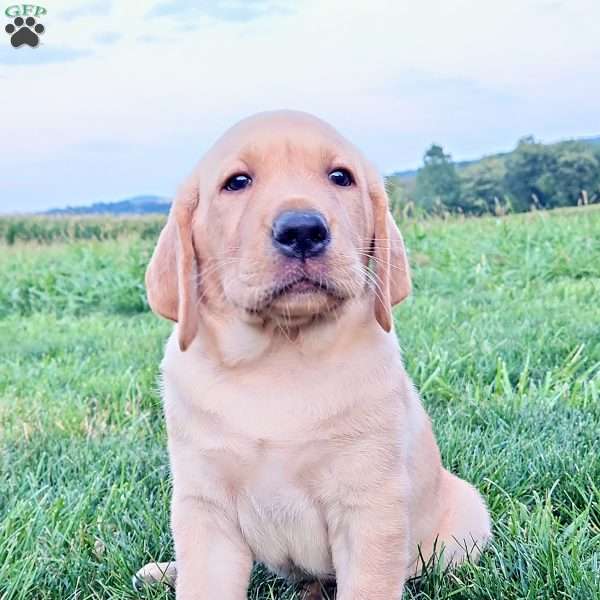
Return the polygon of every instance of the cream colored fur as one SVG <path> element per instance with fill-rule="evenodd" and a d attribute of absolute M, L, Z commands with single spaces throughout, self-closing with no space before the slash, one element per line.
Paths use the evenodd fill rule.
<path fill-rule="evenodd" d="M 180 192 L 147 273 L 149 302 L 156 312 L 177 322 L 161 363 L 162 384 L 173 484 L 172 523 L 177 565 L 149 564 L 137 573 L 138 581 L 175 580 L 177 600 L 244 600 L 254 560 L 281 574 L 302 579 L 337 579 L 338 600 L 399 600 L 406 579 L 420 572 L 419 549 L 426 562 L 443 548 L 441 560 L 448 564 L 477 558 L 490 536 L 490 520 L 483 500 L 473 487 L 443 469 L 429 419 L 404 368 L 390 310 L 410 292 L 410 275 L 402 238 L 390 216 L 382 182 L 358 151 L 329 126 L 304 113 L 279 112 L 260 114 L 235 126 L 209 151 Z M 292 208 L 319 210 L 330 225 L 332 242 L 325 255 L 302 264 L 278 255 L 271 244 L 271 224 L 280 211 Z M 273 287 L 301 273 L 332 285 L 335 292 L 290 293 L 271 298 Z M 252 186 L 237 193 L 223 190 L 223 181 L 238 171 L 252 176 Z M 348 189 L 335 186 L 328 178 L 328 172 L 341 166 L 351 171 L 356 183 Z"/>

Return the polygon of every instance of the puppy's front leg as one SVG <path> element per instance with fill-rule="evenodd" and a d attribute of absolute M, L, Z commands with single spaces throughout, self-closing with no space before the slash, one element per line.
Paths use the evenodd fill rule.
<path fill-rule="evenodd" d="M 222 510 L 195 497 L 178 498 L 175 494 L 172 504 L 172 525 L 175 547 L 177 565 L 176 600 L 246 600 L 253 559 L 252 554 L 245 542 L 237 525 Z"/>
<path fill-rule="evenodd" d="M 400 502 L 391 501 L 366 507 L 345 509 L 332 533 L 331 542 L 338 589 L 337 600 L 400 600 L 405 582 L 408 550 L 407 519 Z"/>

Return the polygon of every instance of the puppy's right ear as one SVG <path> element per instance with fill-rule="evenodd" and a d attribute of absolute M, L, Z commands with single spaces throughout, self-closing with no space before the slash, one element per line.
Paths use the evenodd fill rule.
<path fill-rule="evenodd" d="M 198 323 L 197 305 L 198 273 L 197 258 L 193 242 L 192 229 L 193 214 L 198 203 L 198 184 L 194 178 L 190 178 L 182 187 L 172 205 L 167 222 L 161 233 L 147 270 L 145 279 L 148 299 L 151 309 L 159 315 L 178 323 L 180 349 L 185 352 L 197 333 Z"/>

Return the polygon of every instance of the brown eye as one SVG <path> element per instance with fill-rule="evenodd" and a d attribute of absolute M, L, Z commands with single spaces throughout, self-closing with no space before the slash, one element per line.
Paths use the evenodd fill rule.
<path fill-rule="evenodd" d="M 346 169 L 341 168 L 333 170 L 329 174 L 329 178 L 335 185 L 343 187 L 348 187 L 352 185 L 354 181 L 352 174 Z"/>
<path fill-rule="evenodd" d="M 250 176 L 244 173 L 239 173 L 234 175 L 227 179 L 222 189 L 233 192 L 239 191 L 248 187 L 253 182 Z"/>

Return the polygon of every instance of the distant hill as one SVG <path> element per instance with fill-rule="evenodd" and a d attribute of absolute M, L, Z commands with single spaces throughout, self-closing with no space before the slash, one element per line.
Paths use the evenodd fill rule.
<path fill-rule="evenodd" d="M 600 136 L 595 136 L 597 137 L 583 138 L 578 141 L 582 141 L 593 145 L 600 145 Z"/>
<path fill-rule="evenodd" d="M 402 181 L 408 181 L 412 180 L 416 177 L 417 173 L 417 169 L 413 169 L 409 170 L 406 170 L 394 172 L 389 175 L 389 177 L 392 177 Z"/>
<path fill-rule="evenodd" d="M 61 209 L 50 209 L 43 214 L 52 215 L 74 215 L 97 214 L 111 214 L 115 215 L 124 214 L 149 214 L 153 213 L 164 214 L 168 213 L 171 203 L 169 199 L 163 197 L 152 195 L 141 195 L 114 202 L 106 202 L 96 203 L 86 206 L 68 207 Z"/>
<path fill-rule="evenodd" d="M 141 195 L 117 201 L 96 203 L 86 206 L 69 207 L 49 210 L 43 214 L 54 215 L 64 215 L 109 214 L 117 215 L 122 214 L 165 214 L 169 212 L 171 201 L 167 198 L 154 195 Z M 414 184 L 418 169 L 411 169 L 392 173 L 387 177 L 411 188 Z M 484 159 L 505 157 L 511 153 L 506 152 L 466 161 L 455 162 L 456 168 L 461 169 L 477 163 Z M 572 140 L 600 147 L 600 135 Z"/>
<path fill-rule="evenodd" d="M 417 174 L 417 169 L 411 169 L 409 170 L 404 170 L 391 173 L 389 176 L 403 182 L 413 182 Z M 511 152 L 504 152 L 496 154 L 483 156 L 483 157 L 479 159 L 460 161 L 455 162 L 456 167 L 460 169 L 476 163 L 485 158 L 495 158 L 504 157 Z M 595 137 L 576 138 L 569 141 L 574 141 L 581 142 L 592 145 L 600 145 L 600 136 L 593 136 Z"/>

